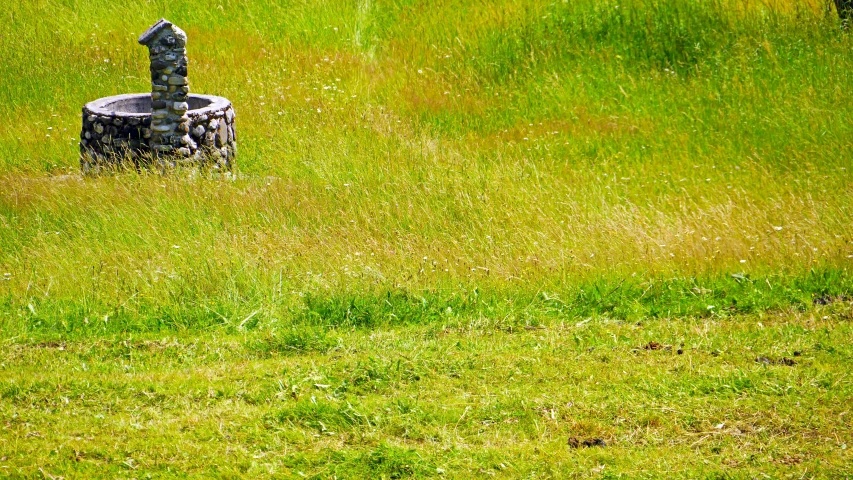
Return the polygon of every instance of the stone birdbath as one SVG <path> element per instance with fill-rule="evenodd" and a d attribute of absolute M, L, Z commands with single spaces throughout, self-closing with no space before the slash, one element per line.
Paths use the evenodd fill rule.
<path fill-rule="evenodd" d="M 82 108 L 82 126 L 80 146 L 82 169 L 84 173 L 95 173 L 106 167 L 116 167 L 130 161 L 135 166 L 155 165 L 162 168 L 180 165 L 209 165 L 216 169 L 231 170 L 236 154 L 235 116 L 231 102 L 225 98 L 211 95 L 190 94 L 187 72 L 186 33 L 166 19 L 161 19 L 139 37 L 138 42 L 149 48 L 152 93 L 126 94 L 102 98 L 88 103 Z"/>

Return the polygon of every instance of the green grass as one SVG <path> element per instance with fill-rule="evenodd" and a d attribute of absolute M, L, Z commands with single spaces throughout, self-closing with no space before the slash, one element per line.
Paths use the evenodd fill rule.
<path fill-rule="evenodd" d="M 651 319 L 638 323 L 601 318 L 582 320 L 547 320 L 535 328 L 512 328 L 499 319 L 451 317 L 438 322 L 370 330 L 280 324 L 258 332 L 127 336 L 123 339 L 7 343 L 0 358 L 0 412 L 3 416 L 3 474 L 87 477 L 266 477 L 359 478 L 446 477 L 556 478 L 597 476 L 738 478 L 799 476 L 844 477 L 851 463 L 849 408 L 853 388 L 846 369 L 853 357 L 850 308 L 836 305 L 803 314 L 792 312 L 693 319 Z M 571 448 L 570 440 L 604 439 L 605 447 Z M 662 345 L 659 350 L 644 349 L 653 341 Z M 784 357 L 796 361 L 793 366 L 778 362 Z"/>
<path fill-rule="evenodd" d="M 42 0 L 6 5 L 0 51 L 0 475 L 31 477 L 313 476 L 318 478 L 485 477 L 841 477 L 851 470 L 849 419 L 853 222 L 853 42 L 822 2 L 677 1 L 673 0 L 446 2 L 290 2 L 266 0 L 108 3 L 85 0 Z M 147 54 L 135 37 L 162 15 L 188 31 L 191 91 L 226 96 L 237 109 L 239 154 L 236 174 L 119 172 L 94 179 L 79 176 L 77 144 L 82 104 L 101 96 L 147 91 Z M 604 439 L 607 447 L 571 448 L 571 440 Z M 643 350 L 651 341 L 672 349 Z"/>

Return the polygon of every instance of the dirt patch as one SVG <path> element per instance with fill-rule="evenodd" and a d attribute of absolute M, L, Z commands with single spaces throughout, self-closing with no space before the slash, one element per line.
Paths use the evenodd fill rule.
<path fill-rule="evenodd" d="M 800 464 L 803 460 L 801 456 L 795 455 L 786 455 L 785 457 L 773 459 L 777 463 L 792 466 Z"/>
<path fill-rule="evenodd" d="M 606 442 L 601 438 L 592 438 L 581 440 L 575 437 L 570 437 L 567 442 L 569 447 L 574 448 L 578 448 L 603 447 L 607 446 Z"/>
<path fill-rule="evenodd" d="M 773 359 L 763 356 L 759 356 L 761 357 L 757 357 L 755 361 L 766 365 L 776 365 L 793 366 L 797 364 L 795 360 L 785 357 L 777 359 Z"/>
<path fill-rule="evenodd" d="M 52 341 L 43 342 L 37 343 L 33 345 L 34 348 L 47 349 L 57 349 L 63 352 L 66 348 L 66 344 L 63 342 Z"/>
<path fill-rule="evenodd" d="M 656 341 L 651 341 L 639 348 L 644 350 L 655 351 L 661 350 L 668 351 L 672 351 L 672 345 L 662 344 Z M 682 351 L 678 353 L 683 353 Z"/>
<path fill-rule="evenodd" d="M 839 302 L 848 302 L 853 301 L 851 298 L 845 295 L 836 296 L 826 295 L 818 296 L 813 299 L 813 305 L 828 305 Z"/>

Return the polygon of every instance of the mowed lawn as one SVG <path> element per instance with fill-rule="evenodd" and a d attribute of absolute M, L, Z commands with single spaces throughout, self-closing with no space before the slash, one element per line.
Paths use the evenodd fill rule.
<path fill-rule="evenodd" d="M 412 1 L 291 2 L 267 0 L 162 1 L 31 0 L 4 5 L 0 56 L 0 476 L 18 478 L 410 478 L 846 478 L 853 469 L 853 323 L 853 39 L 822 1 L 751 2 L 734 0 Z M 150 90 L 147 52 L 135 38 L 162 16 L 188 32 L 190 91 L 228 97 L 237 111 L 238 167 L 228 175 L 186 170 L 167 174 L 120 171 L 94 178 L 79 175 L 78 147 L 81 105 L 102 96 Z"/>

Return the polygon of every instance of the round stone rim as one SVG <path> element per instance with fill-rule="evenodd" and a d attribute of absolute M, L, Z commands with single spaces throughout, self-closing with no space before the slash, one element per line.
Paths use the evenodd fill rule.
<path fill-rule="evenodd" d="M 135 100 L 151 100 L 151 93 L 136 93 L 134 94 L 124 94 L 100 98 L 85 104 L 84 108 L 94 114 L 106 116 L 133 118 L 146 118 L 152 115 L 152 111 L 144 112 L 130 112 L 109 108 L 110 105 L 123 101 L 128 102 Z M 187 96 L 189 104 L 193 104 L 193 100 L 202 100 L 210 102 L 206 107 L 188 110 L 187 115 L 194 117 L 222 110 L 231 106 L 231 102 L 227 99 L 219 96 L 189 93 Z"/>

